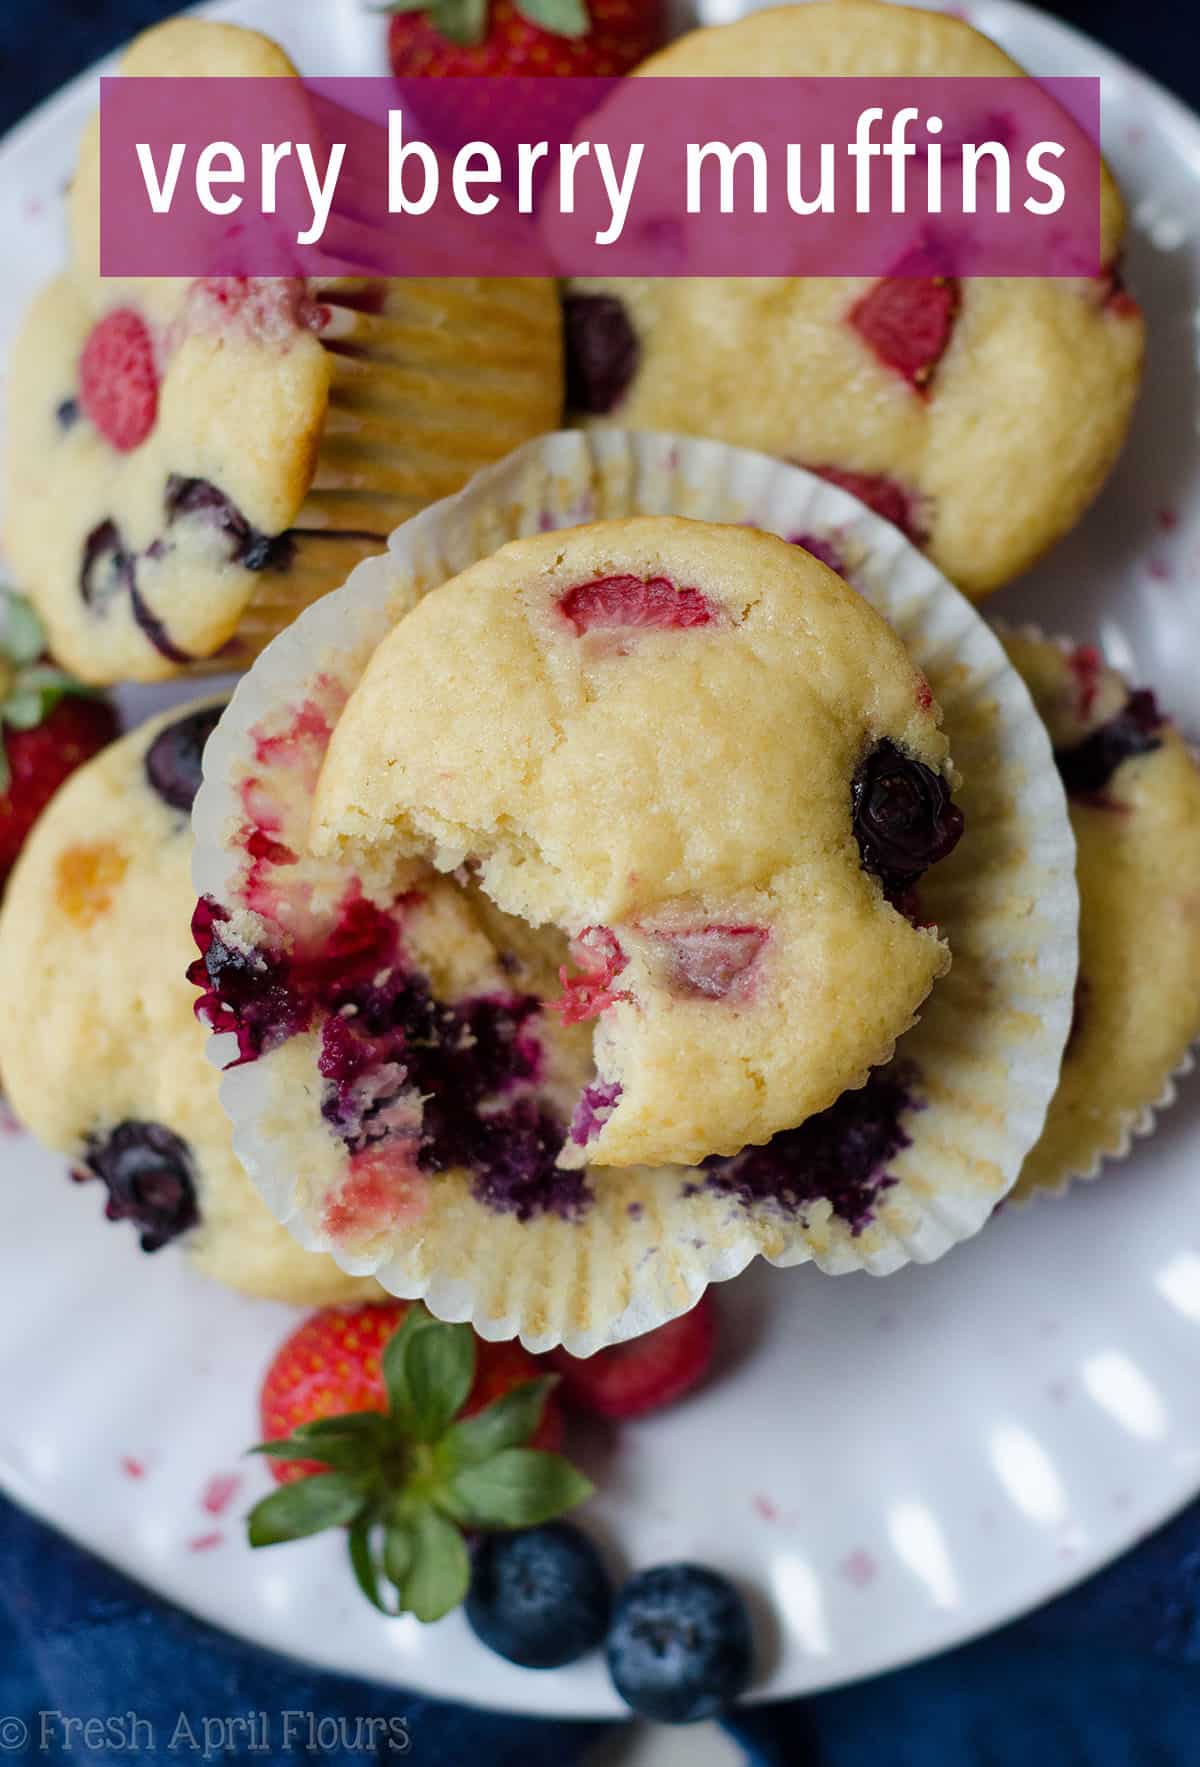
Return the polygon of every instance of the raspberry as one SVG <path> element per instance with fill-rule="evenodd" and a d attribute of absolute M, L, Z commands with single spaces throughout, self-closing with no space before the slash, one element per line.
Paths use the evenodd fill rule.
<path fill-rule="evenodd" d="M 596 1018 L 618 999 L 627 999 L 629 995 L 613 991 L 612 982 L 626 968 L 628 960 L 615 935 L 607 927 L 593 926 L 584 929 L 571 943 L 571 956 L 583 973 L 572 977 L 565 966 L 559 971 L 564 993 L 552 1006 L 561 1014 L 564 1024 L 570 1025 Z"/>
<path fill-rule="evenodd" d="M 948 345 L 962 301 L 958 281 L 943 276 L 919 279 L 887 278 L 878 281 L 850 311 L 849 320 L 883 365 L 904 377 L 919 394 L 925 396 L 935 369 Z"/>
<path fill-rule="evenodd" d="M 92 330 L 84 346 L 79 365 L 80 401 L 84 413 L 110 444 L 120 452 L 131 452 L 143 443 L 154 427 L 158 404 L 158 381 L 151 335 L 140 317 L 130 309 L 119 309 L 106 316 Z"/>
<path fill-rule="evenodd" d="M 697 589 L 677 586 L 664 577 L 642 579 L 626 574 L 599 579 L 570 589 L 560 598 L 559 608 L 579 636 L 593 629 L 633 628 L 683 629 L 713 624 L 719 616 L 717 608 Z"/>

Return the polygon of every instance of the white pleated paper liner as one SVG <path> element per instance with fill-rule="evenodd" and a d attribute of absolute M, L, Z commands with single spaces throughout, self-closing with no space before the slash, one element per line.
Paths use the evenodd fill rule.
<path fill-rule="evenodd" d="M 354 1274 L 372 1272 L 396 1295 L 424 1298 L 440 1317 L 469 1320 L 485 1338 L 521 1337 L 535 1351 L 561 1343 L 578 1355 L 641 1333 L 689 1308 L 709 1283 L 736 1275 L 758 1253 L 783 1266 L 814 1260 L 824 1271 L 889 1273 L 911 1261 L 929 1262 L 980 1229 L 1014 1182 L 1043 1122 L 1069 1027 L 1077 961 L 1074 839 L 1047 735 L 1001 645 L 970 605 L 901 534 L 849 495 L 800 468 L 716 442 L 605 430 L 554 434 L 529 444 L 396 531 L 385 556 L 360 564 L 344 587 L 315 605 L 271 644 L 242 682 L 205 755 L 205 781 L 195 805 L 197 891 L 236 911 L 245 882 L 245 854 L 235 838 L 243 815 L 240 794 L 263 729 L 279 728 L 314 696 L 333 706 L 357 682 L 376 643 L 422 594 L 515 537 L 600 519 L 662 513 L 753 525 L 817 543 L 897 628 L 941 703 L 959 771 L 967 832 L 954 855 L 926 877 L 921 911 L 947 934 L 954 961 L 895 1055 L 919 1105 L 902 1118 L 908 1142 L 889 1162 L 868 1218 L 844 1219 L 825 1197 L 791 1208 L 774 1201 L 748 1203 L 709 1182 L 703 1167 L 592 1172 L 593 1203 L 575 1221 L 546 1213 L 524 1222 L 474 1200 L 467 1173 L 437 1177 L 420 1220 L 399 1224 L 377 1256 L 355 1262 L 321 1228 L 322 1200 L 344 1178 L 348 1155 L 321 1119 L 316 1036 L 305 1035 L 226 1075 L 221 1089 L 239 1154 L 268 1204 L 306 1246 L 329 1251 Z M 339 862 L 306 860 L 297 871 L 333 902 L 350 881 Z M 230 1060 L 232 1038 L 219 1038 L 213 1059 Z"/>
<path fill-rule="evenodd" d="M 1075 1052 L 1074 1037 L 1068 1040 L 1059 1086 L 1051 1102 L 1042 1136 L 1030 1152 L 1008 1204 L 1024 1204 L 1039 1196 L 1062 1198 L 1075 1182 L 1095 1180 L 1105 1168 L 1125 1161 L 1139 1141 L 1153 1133 L 1160 1113 L 1177 1101 L 1178 1083 L 1195 1069 L 1194 1039 L 1200 1038 L 1200 974 L 1196 975 L 1196 1006 L 1190 1027 L 1181 1027 L 1164 1052 L 1161 1063 L 1135 1099 L 1120 1099 L 1122 1050 L 1118 1039 L 1104 1052 L 1108 1070 L 1089 1061 L 1087 1047 Z M 1145 926 L 1145 949 L 1116 952 L 1120 962 L 1136 971 L 1145 963 L 1157 966 L 1163 946 L 1162 901 L 1156 901 L 1149 920 L 1140 915 L 1155 887 L 1149 877 L 1130 899 L 1131 918 Z M 1032 622 L 1011 629 L 1003 621 L 991 622 L 1002 639 L 1012 637 L 1055 648 L 1067 659 L 1078 649 L 1075 641 L 1063 635 L 1049 636 Z M 1091 926 L 1088 915 L 1101 911 L 1081 892 L 1081 941 L 1105 930 Z M 1084 1015 L 1097 1009 L 1093 995 L 1078 1008 Z M 1175 952 L 1178 962 L 1195 964 L 1197 955 Z M 1072 1075 L 1072 1060 L 1088 1062 L 1080 1074 Z M 1081 978 L 1095 987 L 1097 980 L 1081 967 Z M 1143 831 L 1141 841 L 1153 840 L 1158 830 Z M 1061 1089 L 1071 1075 L 1071 1093 L 1063 1097 Z"/>

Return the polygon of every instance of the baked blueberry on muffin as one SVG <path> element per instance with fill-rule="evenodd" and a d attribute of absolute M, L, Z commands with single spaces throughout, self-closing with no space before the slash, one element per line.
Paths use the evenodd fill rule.
<path fill-rule="evenodd" d="M 1079 972 L 1075 1016 L 1059 1083 L 1041 1138 L 1026 1160 L 1014 1196 L 1062 1188 L 1071 1177 L 1093 1176 L 1104 1158 L 1124 1152 L 1130 1136 L 1161 1100 L 1169 1079 L 1200 1032 L 1200 770 L 1182 735 L 1147 690 L 1132 690 L 1092 646 L 1070 648 L 1033 634 L 1004 634 L 1005 649 L 1028 685 L 1051 734 L 1076 836 L 1081 907 Z"/>
<path fill-rule="evenodd" d="M 962 821 L 951 801 L 948 747 L 929 688 L 893 632 L 865 600 L 808 553 L 760 531 L 664 518 L 600 523 L 515 542 L 428 594 L 380 644 L 336 725 L 314 802 L 313 847 L 367 876 L 388 876 L 402 863 L 425 859 L 445 873 L 465 867 L 503 913 L 560 930 L 573 942 L 556 1013 L 568 1023 L 595 1024 L 596 1075 L 578 1101 L 561 1165 L 693 1164 L 802 1123 L 888 1058 L 950 957 L 936 930 L 915 926 L 902 909 L 905 891 L 956 843 Z"/>
<path fill-rule="evenodd" d="M 552 283 L 532 280 L 103 279 L 98 275 L 99 133 L 96 123 L 85 138 L 71 203 L 70 269 L 36 297 L 12 362 L 6 541 L 15 569 L 47 625 L 54 653 L 86 680 L 157 679 L 197 666 L 241 667 L 302 608 L 336 585 L 404 519 L 462 485 L 474 471 L 557 422 L 561 408 L 561 323 Z M 280 49 L 257 33 L 207 21 L 177 18 L 139 37 L 121 64 L 125 75 L 293 76 L 296 70 Z"/>
<path fill-rule="evenodd" d="M 1117 273 L 1125 223 L 1119 193 L 1105 170 L 1102 183 L 1101 276 L 1095 280 L 910 278 L 585 279 L 570 284 L 566 300 L 567 401 L 579 420 L 707 436 L 789 458 L 846 488 L 905 532 L 968 594 L 979 598 L 1015 576 L 1075 523 L 1098 491 L 1124 438 L 1140 380 L 1144 326 Z M 1004 76 L 1022 71 L 992 43 L 953 16 L 860 0 L 759 11 L 732 24 L 693 32 L 642 64 L 638 72 L 656 76 Z"/>
<path fill-rule="evenodd" d="M 148 1253 L 178 1240 L 202 1273 L 246 1293 L 315 1305 L 374 1294 L 375 1285 L 346 1276 L 327 1258 L 304 1250 L 272 1218 L 236 1159 L 186 973 L 191 951 L 190 813 L 205 745 L 221 706 L 203 704 L 161 716 L 110 747 L 71 777 L 39 820 L 14 871 L 0 916 L 0 1067 L 14 1112 L 41 1141 L 68 1157 L 77 1176 L 105 1187 L 108 1219 L 129 1222 Z"/>

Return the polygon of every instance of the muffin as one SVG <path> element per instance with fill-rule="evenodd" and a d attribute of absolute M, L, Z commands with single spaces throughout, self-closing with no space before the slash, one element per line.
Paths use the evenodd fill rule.
<path fill-rule="evenodd" d="M 213 736 L 195 809 L 196 979 L 241 1159 L 268 1207 L 308 1247 L 485 1335 L 585 1355 L 671 1319 L 753 1259 L 883 1274 L 938 1257 L 985 1225 L 1037 1137 L 1058 1072 L 1076 971 L 1074 847 L 1048 737 L 1000 643 L 931 564 L 864 507 L 793 467 L 706 440 L 579 430 L 535 441 L 394 536 L 388 550 L 298 619 L 256 662 Z M 504 620 L 535 718 L 553 681 L 573 726 L 589 702 L 571 683 L 645 675 L 658 655 L 665 712 L 691 659 L 735 642 L 742 615 L 778 608 L 784 553 L 813 594 L 816 632 L 791 648 L 813 664 L 811 717 L 837 751 L 853 713 L 824 707 L 818 655 L 827 639 L 832 680 L 839 646 L 818 563 L 761 530 L 836 542 L 853 564 L 861 596 L 903 639 L 917 746 L 937 740 L 919 713 L 944 708 L 966 835 L 910 889 L 930 846 L 929 809 L 950 781 L 931 751 L 895 765 L 866 740 L 840 782 L 860 881 L 830 868 L 829 912 L 841 915 L 860 883 L 897 903 L 900 927 L 937 960 L 938 928 L 954 955 L 890 1060 L 825 1108 L 762 1144 L 690 1165 L 599 1165 L 589 1115 L 606 1113 L 592 1045 L 639 956 L 618 973 L 602 919 L 568 951 L 564 927 L 507 913 L 479 863 L 444 872 L 397 843 L 332 834 L 331 851 L 314 852 L 314 803 L 332 741 L 371 666 L 427 599 L 486 560 L 530 561 L 529 543 L 594 571 L 601 551 L 587 518 L 630 543 L 595 575 L 547 586 L 520 570 L 528 636 Z M 724 918 L 673 924 L 653 949 L 689 1011 L 705 1008 L 731 1027 L 744 1002 L 769 1004 L 775 942 L 741 936 L 761 925 Z M 712 801 L 739 804 L 737 739 L 708 727 L 697 762 Z M 452 713 L 479 734 L 473 609 L 448 636 L 464 690 Z M 712 522 L 753 549 L 753 584 L 707 569 L 700 548 Z M 584 845 L 530 852 L 534 883 L 556 869 L 572 884 L 597 844 L 584 821 Z M 902 690 L 875 638 L 861 645 L 886 713 Z M 702 699 L 751 667 L 735 656 L 698 682 Z M 617 720 L 600 732 L 622 766 L 636 737 Z M 406 680 L 401 701 L 386 708 L 387 733 L 418 703 Z M 795 691 L 763 666 L 761 699 Z M 573 1128 L 585 1137 L 587 1163 L 562 1158 Z M 489 708 L 520 688 L 485 679 Z M 663 570 L 634 553 L 658 534 Z M 614 851 L 645 834 L 613 824 Z M 816 778 L 814 829 L 824 814 L 825 772 Z M 768 713 L 752 706 L 744 721 L 748 740 Z M 642 623 L 634 625 L 625 577 L 633 577 Z M 687 709 L 676 750 L 703 715 Z M 787 620 L 769 650 L 789 655 Z M 600 774 L 598 808 L 619 788 Z M 489 609 L 491 573 L 474 584 Z M 697 520 L 661 522 L 672 506 Z M 443 679 L 430 651 L 426 684 Z"/>
<path fill-rule="evenodd" d="M 950 800 L 948 747 L 928 685 L 884 620 L 828 568 L 802 549 L 755 530 L 661 517 L 603 523 L 515 542 L 428 594 L 378 648 L 335 728 L 313 806 L 313 851 L 344 856 L 358 874 L 390 877 L 400 861 L 428 859 L 443 873 L 468 867 L 501 911 L 569 936 L 577 968 L 557 1009 L 571 1021 L 595 1021 L 596 1077 L 576 1113 L 562 1164 L 692 1164 L 760 1142 L 824 1109 L 889 1056 L 950 957 L 935 931 L 913 925 L 896 903 L 905 887 L 955 844 L 962 823 Z"/>
<path fill-rule="evenodd" d="M 382 550 L 394 526 L 465 482 L 475 471 L 556 422 L 561 408 L 561 320 L 552 283 L 530 279 L 352 280 L 101 278 L 98 270 L 99 126 L 86 134 L 71 198 L 71 265 L 34 302 L 13 351 L 10 397 L 6 543 L 15 573 L 38 607 L 58 658 L 89 682 L 161 679 L 189 669 L 240 669 L 297 612 L 343 580 L 359 558 Z M 132 45 L 121 66 L 126 75 L 294 76 L 293 64 L 269 39 L 234 26 L 183 17 L 153 28 Z"/>
<path fill-rule="evenodd" d="M 1073 648 L 1024 631 L 1003 636 L 1009 656 L 1025 680 L 1051 735 L 1067 794 L 1076 842 L 1081 909 L 1079 974 L 1074 1018 L 1057 1090 L 1041 1138 L 1028 1156 L 1013 1195 L 1021 1199 L 1041 1190 L 1061 1191 L 1072 1177 L 1094 1177 L 1104 1159 L 1127 1152 L 1130 1136 L 1146 1125 L 1200 1030 L 1200 774 L 1190 747 L 1147 690 L 1132 691 L 1092 646 Z"/>
<path fill-rule="evenodd" d="M 164 714 L 111 746 L 71 777 L 35 827 L 10 882 L 0 917 L 0 1063 L 9 1100 L 19 1118 L 44 1144 L 65 1154 L 79 1179 L 99 1180 L 108 1190 L 107 1218 L 131 1221 L 148 1253 L 177 1239 L 201 1274 L 249 1294 L 312 1306 L 377 1295 L 374 1283 L 347 1276 L 327 1257 L 304 1251 L 270 1215 L 233 1153 L 230 1128 L 217 1097 L 218 1077 L 205 1055 L 205 1033 L 194 1017 L 194 991 L 186 981 L 192 909 L 190 807 L 199 780 L 202 749 L 221 707 L 203 704 Z"/>
<path fill-rule="evenodd" d="M 568 402 L 579 420 L 707 436 L 773 453 L 825 475 L 901 528 L 971 597 L 982 597 L 1021 572 L 1079 519 L 1105 479 L 1125 436 L 1141 375 L 1144 326 L 1117 273 L 1125 223 L 1118 191 L 1106 170 L 1102 182 L 1101 260 L 1106 272 L 1096 280 L 1016 278 L 582 279 L 569 284 L 566 305 Z M 645 62 L 637 72 L 657 76 L 1005 76 L 1023 71 L 989 41 L 955 16 L 865 0 L 764 10 L 727 25 L 692 32 Z"/>

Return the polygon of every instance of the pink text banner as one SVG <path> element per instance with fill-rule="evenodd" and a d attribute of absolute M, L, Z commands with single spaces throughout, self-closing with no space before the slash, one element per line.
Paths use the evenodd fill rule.
<path fill-rule="evenodd" d="M 1099 81 L 1082 78 L 914 78 L 299 80 L 117 77 L 103 80 L 101 106 L 101 270 L 108 276 L 877 276 L 881 275 L 1092 276 L 1100 273 Z"/>

